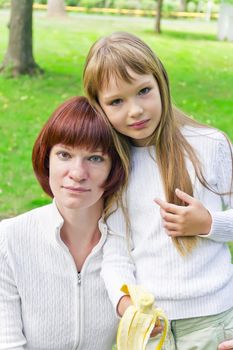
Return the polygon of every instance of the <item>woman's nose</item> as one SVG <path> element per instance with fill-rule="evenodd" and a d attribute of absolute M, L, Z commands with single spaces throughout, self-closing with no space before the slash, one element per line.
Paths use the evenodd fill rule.
<path fill-rule="evenodd" d="M 87 180 L 88 174 L 87 170 L 83 162 L 79 161 L 78 162 L 74 162 L 74 164 L 72 164 L 72 166 L 69 172 L 69 176 L 75 181 L 79 182 Z"/>

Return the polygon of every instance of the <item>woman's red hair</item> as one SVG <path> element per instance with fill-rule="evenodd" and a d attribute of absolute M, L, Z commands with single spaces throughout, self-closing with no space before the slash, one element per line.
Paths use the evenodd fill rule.
<path fill-rule="evenodd" d="M 111 170 L 104 186 L 105 191 L 103 197 L 107 198 L 115 193 L 123 186 L 126 180 L 126 175 L 120 158 L 117 152 L 113 142 L 111 127 L 107 125 L 102 116 L 93 109 L 85 97 L 73 97 L 62 104 L 56 109 L 44 126 L 38 136 L 35 142 L 32 153 L 32 163 L 35 174 L 42 188 L 49 196 L 54 197 L 49 184 L 49 157 L 52 147 L 57 144 L 62 144 L 73 147 L 83 147 L 93 151 L 100 149 L 104 154 L 108 154 L 112 162 Z"/>

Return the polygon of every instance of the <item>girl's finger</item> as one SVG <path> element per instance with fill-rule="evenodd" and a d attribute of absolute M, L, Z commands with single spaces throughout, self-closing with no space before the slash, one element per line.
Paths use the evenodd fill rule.
<path fill-rule="evenodd" d="M 173 214 L 169 213 L 162 209 L 160 209 L 161 216 L 163 219 L 163 220 L 167 222 L 178 223 L 178 216 L 175 214 Z"/>
<path fill-rule="evenodd" d="M 153 200 L 155 201 L 154 202 L 158 205 L 165 211 L 169 213 L 176 214 L 180 214 L 182 210 L 183 207 L 181 206 L 175 205 L 167 202 L 157 198 Z"/>
<path fill-rule="evenodd" d="M 194 204 L 196 200 L 195 199 L 195 198 L 189 195 L 185 192 L 182 191 L 178 189 L 176 189 L 175 192 L 176 196 L 185 202 L 190 205 Z"/>
<path fill-rule="evenodd" d="M 175 223 L 165 222 L 164 220 L 163 225 L 163 226 L 166 230 L 171 231 L 177 231 L 175 232 L 179 231 L 179 228 L 177 224 Z"/>

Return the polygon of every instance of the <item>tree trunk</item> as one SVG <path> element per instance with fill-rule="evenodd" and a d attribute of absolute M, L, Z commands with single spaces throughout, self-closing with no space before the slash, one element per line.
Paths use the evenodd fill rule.
<path fill-rule="evenodd" d="M 33 75 L 43 71 L 39 67 L 35 62 L 33 57 L 32 48 L 32 8 L 33 0 L 11 0 L 11 13 L 9 27 L 9 35 L 8 48 L 1 67 L 0 66 L 0 71 L 6 72 L 10 75 L 17 76 L 21 74 L 28 74 Z"/>
<path fill-rule="evenodd" d="M 212 0 L 208 0 L 207 2 L 206 15 L 206 20 L 209 21 L 210 21 L 211 18 L 212 8 L 213 3 Z"/>
<path fill-rule="evenodd" d="M 179 11 L 184 12 L 186 11 L 186 0 L 180 0 L 179 7 Z"/>
<path fill-rule="evenodd" d="M 48 16 L 65 16 L 65 1 L 63 0 L 48 0 L 48 10 L 47 12 Z"/>
<path fill-rule="evenodd" d="M 161 24 L 162 8 L 163 0 L 157 0 L 156 19 L 155 17 L 155 32 L 157 33 L 161 33 Z"/>

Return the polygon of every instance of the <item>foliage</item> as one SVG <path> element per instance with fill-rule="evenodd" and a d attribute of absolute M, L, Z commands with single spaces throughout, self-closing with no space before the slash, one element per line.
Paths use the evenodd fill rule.
<path fill-rule="evenodd" d="M 0 8 L 7 7 L 11 6 L 10 5 L 10 0 L 0 0 Z"/>
<path fill-rule="evenodd" d="M 77 6 L 79 2 L 78 0 L 67 0 L 66 3 L 66 5 L 71 6 Z"/>
<path fill-rule="evenodd" d="M 79 6 L 89 8 L 95 7 L 100 8 L 120 8 L 131 9 L 154 10 L 156 7 L 156 0 L 65 0 L 66 5 L 73 6 Z M 186 0 L 187 6 L 188 11 L 197 11 L 201 10 L 203 13 L 206 9 L 207 3 L 208 0 Z M 167 13 L 173 11 L 179 11 L 180 0 L 163 0 L 163 12 Z M 218 11 L 218 7 L 221 1 L 221 0 L 213 0 L 213 10 L 214 12 Z M 36 3 L 45 4 L 47 3 L 47 0 L 35 0 Z M 2 2 L 8 2 L 11 0 L 0 0 L 0 7 Z M 233 0 L 222 0 L 226 2 L 233 2 Z"/>
<path fill-rule="evenodd" d="M 224 3 L 233 5 L 233 0 L 222 0 L 222 3 Z"/>

